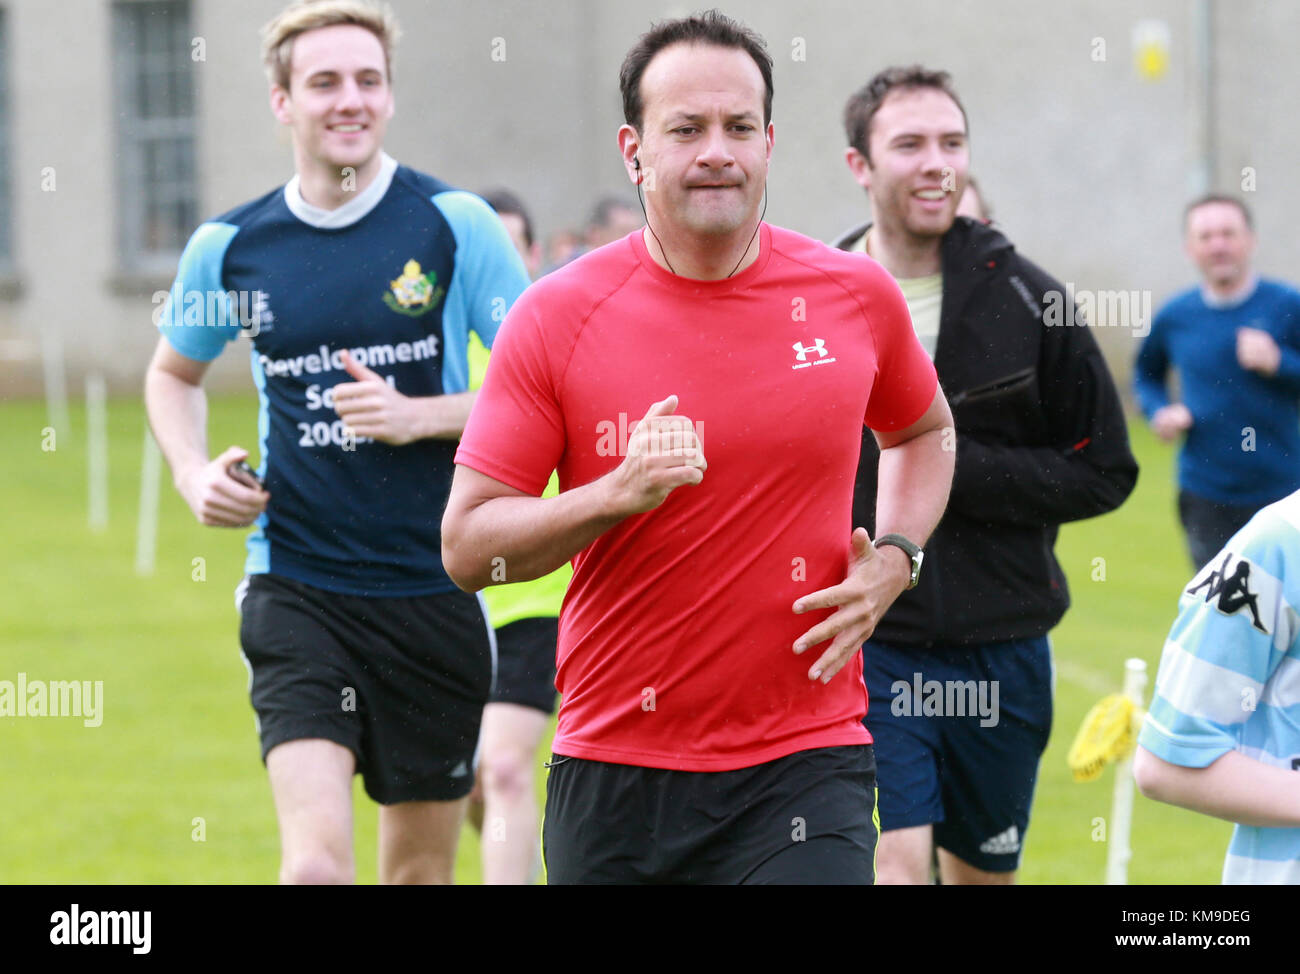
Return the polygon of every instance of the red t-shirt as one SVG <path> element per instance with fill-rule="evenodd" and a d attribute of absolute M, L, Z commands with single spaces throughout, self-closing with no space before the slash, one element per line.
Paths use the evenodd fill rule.
<path fill-rule="evenodd" d="M 497 339 L 489 368 L 455 460 L 521 491 L 540 496 L 553 469 L 564 492 L 615 470 L 626 452 L 627 431 L 655 401 L 677 394 L 678 413 L 695 421 L 708 465 L 702 484 L 676 488 L 658 509 L 622 520 L 576 556 L 560 622 L 556 681 L 562 700 L 554 752 L 593 760 L 687 771 L 732 771 L 814 747 L 871 743 L 862 724 L 868 701 L 859 654 L 826 685 L 806 675 L 829 642 L 794 655 L 795 639 L 832 612 L 793 613 L 796 598 L 844 581 L 850 560 L 851 510 L 862 423 L 882 432 L 900 429 L 921 418 L 938 385 L 933 367 L 914 335 L 904 298 L 890 275 L 874 261 L 764 223 L 756 262 L 731 279 L 705 282 L 679 278 L 654 264 L 638 231 L 539 279 L 513 306 Z"/>

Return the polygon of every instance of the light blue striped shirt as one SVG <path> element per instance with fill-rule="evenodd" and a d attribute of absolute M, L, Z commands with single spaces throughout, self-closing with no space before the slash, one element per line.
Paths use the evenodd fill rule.
<path fill-rule="evenodd" d="M 1232 749 L 1263 763 L 1293 770 L 1300 769 L 1300 625 L 1295 606 L 1300 605 L 1300 490 L 1258 512 L 1196 576 L 1181 595 L 1179 612 L 1164 646 L 1152 701 L 1139 738 L 1140 745 L 1171 764 L 1203 769 Z M 1223 872 L 1224 884 L 1300 884 L 1300 828 L 1269 828 L 1235 825 Z"/>

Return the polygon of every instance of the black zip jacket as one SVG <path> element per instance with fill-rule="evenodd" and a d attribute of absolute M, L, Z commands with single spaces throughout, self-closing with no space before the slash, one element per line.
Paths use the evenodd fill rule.
<path fill-rule="evenodd" d="M 1098 346 L 1087 328 L 1044 325 L 1048 291 L 1064 295 L 1063 285 L 1021 255 L 997 229 L 959 217 L 941 243 L 943 291 L 935 365 L 956 424 L 956 468 L 948 509 L 927 545 L 918 587 L 903 593 L 878 626 L 873 638 L 908 647 L 958 646 L 1041 636 L 1054 627 L 1070 604 L 1067 583 L 1053 552 L 1059 524 L 1105 513 L 1118 507 L 1134 488 L 1138 471 L 1118 394 Z M 872 433 L 865 429 L 854 499 L 853 524 L 866 527 L 873 537 L 879 451 Z M 871 226 L 864 223 L 834 243 L 848 250 Z"/>

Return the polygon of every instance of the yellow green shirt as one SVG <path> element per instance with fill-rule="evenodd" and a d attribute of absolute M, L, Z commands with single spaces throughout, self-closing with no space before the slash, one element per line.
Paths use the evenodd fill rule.
<path fill-rule="evenodd" d="M 932 360 L 935 354 L 940 324 L 943 285 L 942 272 L 922 277 L 896 280 L 908 306 L 914 329 L 922 346 Z M 848 248 L 853 252 L 867 254 L 866 242 L 868 234 L 864 234 Z"/>

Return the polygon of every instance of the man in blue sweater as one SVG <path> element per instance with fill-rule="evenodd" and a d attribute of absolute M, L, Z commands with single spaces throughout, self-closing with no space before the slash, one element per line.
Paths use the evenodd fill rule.
<path fill-rule="evenodd" d="M 1194 564 L 1199 570 L 1258 509 L 1300 488 L 1300 292 L 1285 284 L 1256 277 L 1251 265 L 1256 243 L 1250 212 L 1239 199 L 1210 194 L 1191 203 L 1186 210 L 1186 249 L 1202 276 L 1202 285 L 1175 296 L 1161 309 L 1137 357 L 1134 376 L 1138 401 L 1157 435 L 1169 443 L 1186 434 L 1178 465 L 1180 515 Z M 1172 402 L 1165 383 L 1170 367 L 1179 371 L 1182 402 Z"/>

